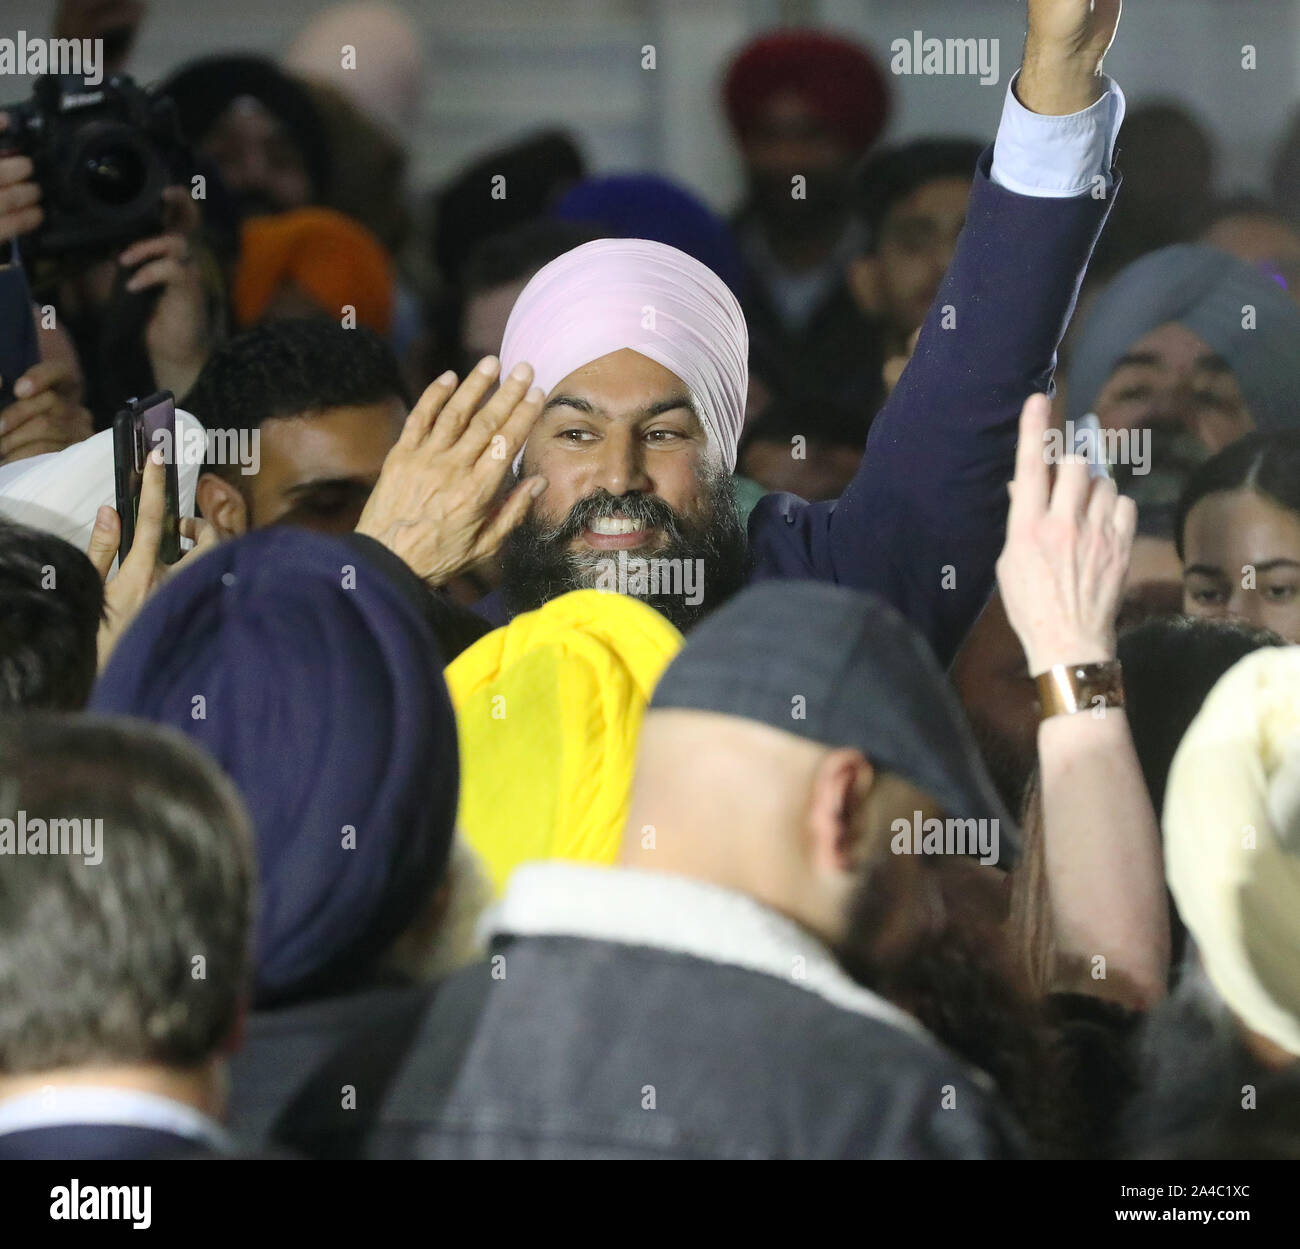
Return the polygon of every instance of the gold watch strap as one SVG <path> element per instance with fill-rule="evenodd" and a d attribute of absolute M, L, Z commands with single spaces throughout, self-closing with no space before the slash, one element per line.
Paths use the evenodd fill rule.
<path fill-rule="evenodd" d="M 1040 701 L 1042 718 L 1091 710 L 1098 706 L 1122 708 L 1126 705 L 1121 664 L 1116 660 L 1102 663 L 1056 665 L 1036 677 Z"/>

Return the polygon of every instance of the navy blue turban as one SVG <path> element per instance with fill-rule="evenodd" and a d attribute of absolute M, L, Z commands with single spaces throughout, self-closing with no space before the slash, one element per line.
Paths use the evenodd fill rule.
<path fill-rule="evenodd" d="M 92 708 L 174 726 L 208 749 L 238 786 L 253 817 L 260 877 L 254 1002 L 260 1008 L 328 994 L 360 984 L 384 950 L 412 923 L 445 875 L 458 799 L 457 735 L 440 656 L 424 611 L 425 586 L 379 544 L 324 536 L 291 527 L 271 527 L 221 545 L 182 569 L 156 593 L 120 641 L 92 696 Z"/>
<path fill-rule="evenodd" d="M 557 219 L 590 225 L 614 237 L 646 239 L 675 247 L 707 266 L 737 294 L 745 282 L 743 260 L 727 223 L 691 192 L 660 175 L 608 175 L 583 181 L 567 191 L 552 208 L 551 215 Z"/>

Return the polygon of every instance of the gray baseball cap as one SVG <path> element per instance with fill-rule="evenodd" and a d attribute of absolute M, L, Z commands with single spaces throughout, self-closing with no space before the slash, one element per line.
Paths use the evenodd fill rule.
<path fill-rule="evenodd" d="M 898 774 L 934 798 L 949 819 L 997 820 L 999 867 L 1012 867 L 1020 854 L 1018 831 L 995 790 L 954 693 L 926 642 L 895 609 L 878 597 L 828 583 L 780 579 L 760 582 L 747 588 L 693 629 L 654 691 L 650 708 L 698 710 L 755 721 L 828 747 L 857 747 L 878 769 Z"/>

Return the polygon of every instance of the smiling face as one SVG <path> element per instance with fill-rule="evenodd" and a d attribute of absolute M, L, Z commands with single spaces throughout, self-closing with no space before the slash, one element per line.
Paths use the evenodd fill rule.
<path fill-rule="evenodd" d="M 667 368 L 628 348 L 605 355 L 566 376 L 551 389 L 542 415 L 529 438 L 521 472 L 544 475 L 549 485 L 505 546 L 505 592 L 514 610 L 530 610 L 566 590 L 602 585 L 600 578 L 620 557 L 704 560 L 704 593 L 712 606 L 744 580 L 745 536 L 731 491 L 730 475 L 708 440 L 685 383 Z M 682 628 L 703 614 L 683 610 L 680 603 L 650 600 Z"/>
<path fill-rule="evenodd" d="M 685 384 L 667 368 L 630 349 L 608 354 L 570 374 L 552 388 L 544 411 L 527 444 L 524 472 L 542 474 L 550 484 L 534 509 L 537 520 L 552 525 L 564 521 L 576 504 L 602 490 L 615 497 L 633 494 L 654 496 L 686 519 L 702 519 L 705 508 L 704 471 L 713 456 Z M 652 526 L 635 527 L 615 516 L 594 520 L 570 541 L 569 550 L 621 550 L 648 555 L 664 543 L 665 533 Z"/>
<path fill-rule="evenodd" d="M 1300 643 L 1300 516 L 1250 489 L 1209 493 L 1190 510 L 1184 530 L 1184 612 L 1203 617 L 1235 617 L 1274 631 L 1292 643 Z"/>

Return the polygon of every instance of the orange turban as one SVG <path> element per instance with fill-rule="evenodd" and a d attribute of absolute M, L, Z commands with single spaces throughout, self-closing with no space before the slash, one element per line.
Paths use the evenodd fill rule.
<path fill-rule="evenodd" d="M 390 258 L 373 234 L 348 216 L 328 208 L 312 207 L 248 219 L 243 226 L 240 257 L 234 284 L 234 309 L 238 328 L 246 328 L 262 318 L 283 286 L 295 285 L 331 317 L 342 318 L 347 305 L 355 309 L 356 321 L 386 336 L 391 328 L 394 299 L 394 275 Z"/>

